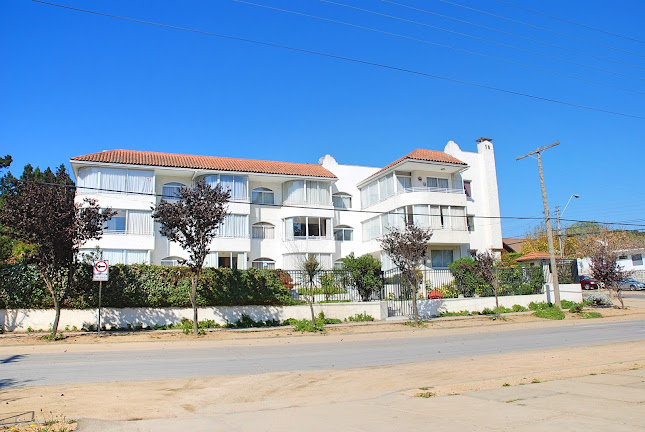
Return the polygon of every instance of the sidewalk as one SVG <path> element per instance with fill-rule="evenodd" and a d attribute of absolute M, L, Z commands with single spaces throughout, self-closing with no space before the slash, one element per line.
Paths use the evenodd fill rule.
<path fill-rule="evenodd" d="M 194 431 L 272 431 L 281 432 L 305 430 L 310 431 L 388 431 L 396 430 L 469 431 L 513 431 L 517 432 L 550 431 L 645 431 L 645 369 L 620 372 L 493 389 L 452 396 L 421 398 L 393 394 L 374 399 L 250 412 L 241 412 L 208 417 L 198 417 L 144 420 L 127 422 L 112 422 L 80 418 L 76 431 L 81 432 L 133 432 L 189 430 Z"/>

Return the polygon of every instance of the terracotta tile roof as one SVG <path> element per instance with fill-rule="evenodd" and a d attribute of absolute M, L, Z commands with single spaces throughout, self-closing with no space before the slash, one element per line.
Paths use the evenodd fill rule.
<path fill-rule="evenodd" d="M 444 152 L 440 151 L 424 149 L 417 149 L 389 164 L 369 177 L 368 179 L 376 176 L 382 172 L 407 160 L 415 160 L 446 163 L 468 166 L 466 163 Z"/>
<path fill-rule="evenodd" d="M 211 156 L 185 155 L 181 154 L 128 150 L 122 150 L 118 149 L 99 152 L 70 158 L 74 161 L 78 161 L 135 165 L 196 169 L 252 173 L 292 175 L 315 177 L 336 178 L 334 174 L 317 164 L 311 164 L 269 161 Z"/>
<path fill-rule="evenodd" d="M 550 259 L 550 254 L 546 252 L 531 252 L 521 257 L 516 259 L 515 261 L 528 261 L 535 260 Z M 556 255 L 555 257 L 556 259 L 560 259 L 563 257 Z"/>

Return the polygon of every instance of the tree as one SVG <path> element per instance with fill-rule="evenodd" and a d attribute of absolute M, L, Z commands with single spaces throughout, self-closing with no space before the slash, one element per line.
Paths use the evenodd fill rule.
<path fill-rule="evenodd" d="M 476 263 L 476 271 L 480 277 L 493 287 L 496 305 L 496 315 L 499 320 L 500 314 L 498 296 L 499 281 L 496 268 L 495 267 L 496 260 L 493 254 L 489 250 L 484 252 L 478 252 L 473 256 Z"/>
<path fill-rule="evenodd" d="M 194 332 L 198 335 L 197 285 L 205 259 L 210 251 L 209 246 L 217 235 L 219 227 L 228 213 L 227 204 L 231 194 L 219 185 L 212 187 L 202 180 L 193 188 L 183 187 L 179 189 L 178 196 L 179 200 L 175 202 L 162 200 L 156 208 L 152 207 L 152 217 L 161 223 L 161 234 L 166 236 L 169 240 L 179 243 L 182 248 L 188 252 L 189 258 L 183 262 L 190 268 L 192 285 L 190 296 L 194 319 Z"/>
<path fill-rule="evenodd" d="M 381 274 L 381 262 L 369 253 L 356 258 L 352 252 L 346 257 L 342 259 L 343 265 L 343 269 L 348 272 L 348 283 L 356 287 L 363 301 L 369 301 L 372 293 L 381 289 L 383 282 Z"/>
<path fill-rule="evenodd" d="M 413 302 L 413 311 L 416 323 L 419 321 L 419 317 L 417 303 L 419 279 L 419 274 L 416 269 L 427 252 L 427 245 L 432 235 L 431 231 L 419 227 L 413 224 L 406 224 L 405 229 L 394 228 L 380 240 L 380 245 L 383 251 L 390 256 L 393 262 L 400 270 L 403 282 L 411 285 L 414 299 Z"/>
<path fill-rule="evenodd" d="M 313 305 L 315 298 L 315 291 L 314 280 L 316 275 L 320 272 L 321 268 L 320 264 L 316 258 L 314 254 L 310 254 L 306 260 L 302 262 L 300 266 L 302 270 L 306 276 L 310 291 L 308 295 L 305 295 L 305 298 L 309 305 L 312 319 L 312 328 L 316 329 L 315 313 L 314 312 Z"/>
<path fill-rule="evenodd" d="M 620 249 L 624 249 L 633 246 L 632 237 L 629 233 L 622 231 L 617 231 L 603 230 L 600 234 L 586 239 L 585 246 L 590 262 L 590 267 L 593 277 L 604 285 L 606 289 L 610 290 L 620 302 L 622 307 L 624 307 L 621 290 L 619 282 L 630 275 L 630 272 L 625 271 L 617 263 Z"/>
<path fill-rule="evenodd" d="M 521 253 L 526 254 L 532 252 L 549 252 L 546 227 L 545 224 L 540 224 L 531 231 L 526 234 L 521 247 Z M 567 256 L 574 257 L 576 256 L 579 244 L 578 241 L 578 234 L 581 228 L 573 225 L 563 230 L 564 231 L 562 239 L 563 243 L 563 248 Z"/>
<path fill-rule="evenodd" d="M 34 263 L 52 297 L 55 309 L 55 317 L 52 327 L 52 336 L 56 336 L 60 315 L 61 303 L 72 283 L 78 266 L 78 255 L 80 247 L 89 240 L 101 238 L 105 224 L 115 213 L 109 208 L 102 210 L 96 201 L 87 199 L 81 204 L 75 203 L 75 193 L 74 184 L 62 164 L 54 174 L 49 168 L 42 173 L 37 168 L 39 181 L 28 180 L 14 181 L 11 187 L 5 190 L 3 207 L 0 213 L 0 223 L 5 227 L 9 237 L 33 246 L 27 258 L 28 261 Z M 26 179 L 34 178 L 32 170 L 26 168 Z"/>

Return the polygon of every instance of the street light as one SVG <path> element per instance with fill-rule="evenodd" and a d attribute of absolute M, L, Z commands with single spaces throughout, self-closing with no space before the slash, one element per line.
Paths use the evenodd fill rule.
<path fill-rule="evenodd" d="M 556 206 L 557 220 L 558 230 L 559 244 L 560 254 L 563 258 L 564 256 L 563 245 L 562 239 L 563 235 L 561 228 L 561 218 L 564 214 L 568 206 L 573 198 L 577 198 L 576 199 L 580 197 L 580 195 L 576 194 L 572 194 L 568 200 L 561 214 L 558 212 L 558 208 Z"/>

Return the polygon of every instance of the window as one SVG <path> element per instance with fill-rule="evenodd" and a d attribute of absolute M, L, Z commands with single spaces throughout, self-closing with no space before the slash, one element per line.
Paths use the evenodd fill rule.
<path fill-rule="evenodd" d="M 396 177 L 398 185 L 398 192 L 405 192 L 406 189 L 410 189 L 412 187 L 411 180 L 411 176 L 410 174 L 404 175 L 397 174 Z"/>
<path fill-rule="evenodd" d="M 248 190 L 247 186 L 248 180 L 246 176 L 222 175 L 212 175 L 204 177 L 204 181 L 212 187 L 214 187 L 219 183 L 224 191 L 229 191 L 232 201 L 248 201 Z"/>
<path fill-rule="evenodd" d="M 429 177 L 427 179 L 427 183 L 426 183 L 428 188 L 439 189 L 448 189 L 449 185 L 449 183 L 448 179 L 443 178 L 439 178 Z"/>
<path fill-rule="evenodd" d="M 475 219 L 474 215 L 467 215 L 466 221 L 467 225 L 467 230 L 470 232 L 474 232 L 475 230 Z"/>
<path fill-rule="evenodd" d="M 87 192 L 94 193 L 127 192 L 146 194 L 152 195 L 154 191 L 153 187 L 154 183 L 154 172 L 149 170 L 123 169 L 91 167 L 84 167 L 79 169 L 78 174 L 78 187 L 91 189 Z"/>
<path fill-rule="evenodd" d="M 107 260 L 110 265 L 117 264 L 149 264 L 148 254 L 150 253 L 146 250 L 136 250 L 114 249 L 102 249 L 103 259 Z"/>
<path fill-rule="evenodd" d="M 179 257 L 174 256 L 170 256 L 170 257 L 163 258 L 160 263 L 161 266 L 180 266 L 183 259 Z"/>
<path fill-rule="evenodd" d="M 330 269 L 332 265 L 331 254 L 321 253 L 297 253 L 293 254 L 284 254 L 284 268 L 287 270 L 293 270 L 300 269 L 302 265 L 308 258 L 315 257 L 319 264 L 322 269 Z"/>
<path fill-rule="evenodd" d="M 331 231 L 331 218 L 308 217 L 303 216 L 299 217 L 285 218 L 285 239 L 304 238 L 320 238 L 318 239 L 327 238 Z"/>
<path fill-rule="evenodd" d="M 206 257 L 204 263 L 204 267 L 234 268 L 235 269 L 245 267 L 238 267 L 238 263 L 239 264 L 245 265 L 246 261 L 246 254 L 242 252 L 210 252 Z"/>
<path fill-rule="evenodd" d="M 275 235 L 275 230 L 274 225 L 264 222 L 260 222 L 254 224 L 252 228 L 252 239 L 274 239 Z"/>
<path fill-rule="evenodd" d="M 248 215 L 234 214 L 228 214 L 218 229 L 218 237 L 229 238 L 248 238 Z"/>
<path fill-rule="evenodd" d="M 268 269 L 275 269 L 275 261 L 267 258 L 258 258 L 252 262 L 252 267 L 254 268 L 263 270 Z"/>
<path fill-rule="evenodd" d="M 464 180 L 463 183 L 464 189 L 464 193 L 465 193 L 467 198 L 470 199 L 472 199 L 472 195 L 471 182 L 470 180 Z"/>
<path fill-rule="evenodd" d="M 294 204 L 318 204 L 329 205 L 331 204 L 330 193 L 330 183 L 328 182 L 306 180 L 298 180 L 283 183 L 283 195 L 285 203 Z"/>
<path fill-rule="evenodd" d="M 341 259 L 337 259 L 339 260 L 334 261 L 333 268 L 336 269 L 342 269 L 344 264 L 343 260 Z"/>
<path fill-rule="evenodd" d="M 334 208 L 338 208 L 347 209 L 351 208 L 351 195 L 344 193 L 338 193 L 333 195 L 332 199 Z"/>
<path fill-rule="evenodd" d="M 163 185 L 162 190 L 162 199 L 169 201 L 176 201 L 180 200 L 179 189 L 186 186 L 180 183 L 174 182 L 170 182 L 172 183 L 167 183 Z"/>
<path fill-rule="evenodd" d="M 431 260 L 433 268 L 447 268 L 449 264 L 453 262 L 453 250 L 431 250 Z"/>
<path fill-rule="evenodd" d="M 334 237 L 336 241 L 352 241 L 353 239 L 353 228 L 352 228 L 348 226 L 339 226 L 334 229 Z"/>
<path fill-rule="evenodd" d="M 636 255 L 632 255 L 632 265 L 635 266 L 639 266 L 643 265 L 643 261 L 642 254 L 634 254 Z"/>
<path fill-rule="evenodd" d="M 259 187 L 254 189 L 253 188 L 252 197 L 252 203 L 257 204 L 267 204 L 274 205 L 274 192 L 270 189 L 263 187 Z"/>
<path fill-rule="evenodd" d="M 117 214 L 107 221 L 104 229 L 106 234 L 112 234 L 119 233 L 123 234 L 150 235 L 153 231 L 153 220 L 151 215 L 151 211 L 129 210 L 116 210 Z"/>
<path fill-rule="evenodd" d="M 629 259 L 628 258 L 628 256 L 626 255 L 622 255 L 618 257 L 618 259 L 623 260 Z"/>

